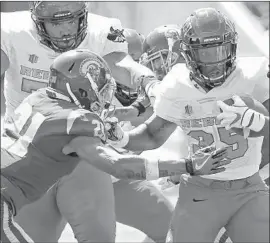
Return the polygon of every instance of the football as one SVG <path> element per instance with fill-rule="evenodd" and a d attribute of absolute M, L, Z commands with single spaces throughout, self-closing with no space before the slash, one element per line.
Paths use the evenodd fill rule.
<path fill-rule="evenodd" d="M 249 108 L 254 110 L 267 116 L 269 116 L 269 113 L 265 106 L 261 103 L 255 99 L 251 97 L 247 96 L 240 96 L 241 98 Z M 243 135 L 243 129 L 239 128 L 231 128 L 231 130 L 238 134 Z M 232 98 L 230 98 L 223 101 L 223 102 L 230 106 L 234 104 L 234 102 Z M 257 136 L 255 132 L 250 131 L 250 133 L 249 137 L 255 137 Z"/>

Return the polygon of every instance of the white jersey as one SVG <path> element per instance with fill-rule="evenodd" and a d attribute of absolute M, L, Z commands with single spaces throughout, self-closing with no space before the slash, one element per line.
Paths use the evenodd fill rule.
<path fill-rule="evenodd" d="M 19 11 L 21 12 L 7 13 L 1 13 L 1 48 L 9 58 L 10 66 L 5 74 L 4 89 L 4 93 L 6 101 L 6 115 L 12 115 L 14 110 L 22 101 L 28 95 L 35 90 L 47 86 L 49 78 L 49 69 L 53 59 L 60 55 L 44 45 L 40 43 L 33 20 L 31 18 L 31 13 L 28 11 Z M 78 48 L 84 48 L 103 56 L 112 52 L 119 51 L 128 53 L 127 42 L 115 41 L 110 40 L 106 37 L 111 33 L 111 26 L 114 30 L 118 29 L 122 29 L 121 22 L 117 19 L 109 18 L 93 14 L 88 14 L 88 32 L 84 40 Z"/>
<path fill-rule="evenodd" d="M 220 111 L 216 104 L 216 100 L 225 100 L 235 95 L 247 95 L 251 96 L 262 103 L 269 99 L 269 80 L 266 75 L 268 71 L 268 60 L 253 57 L 240 59 L 234 72 L 230 75 L 222 86 L 213 89 L 207 93 L 200 90 L 198 86 L 191 81 L 189 77 L 189 72 L 184 64 L 177 64 L 164 79 L 158 88 L 158 95 L 154 107 L 156 114 L 164 119 L 168 120 L 175 123 L 181 127 L 186 133 L 190 152 L 191 154 L 201 147 L 215 144 L 217 148 L 224 147 L 229 147 L 228 158 L 232 160 L 231 164 L 226 166 L 226 171 L 216 174 L 202 177 L 220 180 L 231 180 L 249 177 L 258 171 L 261 160 L 261 150 L 263 137 L 246 139 L 242 136 L 227 130 L 219 124 L 216 118 Z"/>

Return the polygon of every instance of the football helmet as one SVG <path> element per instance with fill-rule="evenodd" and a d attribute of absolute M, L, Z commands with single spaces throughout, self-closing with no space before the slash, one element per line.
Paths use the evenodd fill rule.
<path fill-rule="evenodd" d="M 142 54 L 142 45 L 144 40 L 144 36 L 133 29 L 125 28 L 124 31 L 124 35 L 128 44 L 128 54 L 132 57 L 134 61 L 139 62 L 140 57 Z M 115 95 L 116 97 L 123 106 L 128 106 L 132 104 L 137 98 L 138 94 L 137 90 L 132 89 L 124 85 L 117 83 L 117 87 Z"/>
<path fill-rule="evenodd" d="M 191 70 L 190 77 L 203 87 L 210 89 L 223 84 L 227 78 L 235 68 L 236 53 L 237 45 L 237 33 L 233 22 L 220 12 L 213 8 L 203 8 L 197 10 L 187 18 L 181 29 L 181 48 L 188 67 Z"/>
<path fill-rule="evenodd" d="M 35 1 L 29 3 L 32 18 L 36 26 L 37 32 L 40 37 L 41 43 L 47 46 L 55 51 L 61 53 L 73 49 L 77 48 L 84 39 L 86 35 L 87 31 L 87 20 L 88 12 L 86 3 L 81 1 L 75 2 L 63 2 L 39 1 Z M 66 36 L 59 38 L 50 36 L 47 32 L 44 23 L 48 22 L 52 23 L 56 25 L 60 23 L 74 21 L 78 19 L 78 29 L 75 35 Z M 71 46 L 64 48 L 59 46 L 59 43 L 67 42 L 68 41 L 72 41 L 73 44 Z"/>
<path fill-rule="evenodd" d="M 124 35 L 128 44 L 128 51 L 129 55 L 133 58 L 134 61 L 139 62 L 139 60 L 142 54 L 142 45 L 145 38 L 144 35 L 141 34 L 134 29 L 126 28 L 125 27 L 123 34 L 124 32 Z"/>
<path fill-rule="evenodd" d="M 185 62 L 181 54 L 180 43 L 180 27 L 176 25 L 164 25 L 156 28 L 148 34 L 143 44 L 143 54 L 141 57 L 140 63 L 146 66 L 152 70 L 156 75 L 159 80 L 162 80 L 163 78 L 176 63 L 180 63 Z"/>
<path fill-rule="evenodd" d="M 77 49 L 63 53 L 56 58 L 50 68 L 50 74 L 49 87 L 54 89 L 59 93 L 66 96 L 73 102 L 81 108 L 87 109 L 100 115 L 105 108 L 107 109 L 111 103 L 115 91 L 116 85 L 114 80 L 112 77 L 111 72 L 105 60 L 98 55 L 87 50 Z"/>

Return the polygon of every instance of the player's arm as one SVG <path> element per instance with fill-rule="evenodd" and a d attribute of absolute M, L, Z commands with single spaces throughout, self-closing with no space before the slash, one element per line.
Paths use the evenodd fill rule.
<path fill-rule="evenodd" d="M 160 117 L 155 114 L 154 113 L 151 117 L 142 124 L 138 126 L 132 130 L 128 132 L 129 140 L 125 147 L 124 148 L 128 150 L 135 151 L 143 151 L 148 150 L 155 149 L 159 147 L 164 144 L 176 128 L 176 124 L 172 122 L 166 120 Z"/>
<path fill-rule="evenodd" d="M 144 66 L 134 61 L 127 53 L 121 52 L 112 52 L 114 53 L 110 53 L 103 57 L 108 64 L 112 72 L 113 77 L 121 84 L 133 89 L 138 87 L 140 83 L 140 78 L 143 76 L 154 76 L 154 74 L 151 70 Z"/>
<path fill-rule="evenodd" d="M 111 19 L 110 24 L 107 29 L 103 32 L 104 42 L 104 46 L 102 52 L 102 56 L 108 64 L 112 72 L 112 76 L 120 83 L 130 88 L 137 88 L 139 84 L 140 77 L 144 75 L 147 76 L 149 75 L 154 76 L 152 71 L 146 67 L 134 61 L 131 56 L 128 55 L 128 44 L 125 38 L 124 34 L 124 30 L 121 23 L 118 19 Z"/>
<path fill-rule="evenodd" d="M 269 116 L 264 115 L 265 121 L 263 128 L 262 127 L 261 131 L 255 132 L 257 136 L 268 136 L 269 134 Z M 269 113 L 269 105 L 270 101 L 269 99 L 264 102 L 263 103 L 264 107 L 268 110 Z"/>
<path fill-rule="evenodd" d="M 9 64 L 9 59 L 5 52 L 1 49 L 1 78 L 2 76 L 9 67 L 10 63 Z"/>
<path fill-rule="evenodd" d="M 140 112 L 137 108 L 131 105 L 132 106 L 124 107 L 116 107 L 114 111 L 113 113 L 112 111 L 113 116 L 117 117 L 119 121 L 130 121 L 132 125 L 136 126 L 142 123 L 152 115 L 153 111 L 154 110 L 150 107 L 146 108 L 144 112 Z"/>
<path fill-rule="evenodd" d="M 186 173 L 190 173 L 192 175 L 201 175 L 218 173 L 225 170 L 222 166 L 231 162 L 223 159 L 227 157 L 227 152 L 225 148 L 214 150 L 214 148 L 205 148 L 194 154 L 194 156 L 188 159 L 170 160 L 153 160 L 137 155 L 132 155 L 120 154 L 110 147 L 100 146 L 100 142 L 95 139 L 89 139 L 89 137 L 79 137 L 72 140 L 62 151 L 66 154 L 76 152 L 79 157 L 97 168 L 120 179 L 137 179 L 141 180 L 143 179 L 154 180 L 159 178 L 177 174 L 178 175 Z"/>
<path fill-rule="evenodd" d="M 117 117 L 119 121 L 130 121 L 132 125 L 136 126 L 142 123 L 146 120 L 153 114 L 153 110 L 151 106 L 150 105 L 150 101 L 147 95 L 142 91 L 140 91 L 138 97 L 130 106 L 124 107 L 116 107 L 114 111 L 112 111 L 110 115 L 113 116 Z"/>
<path fill-rule="evenodd" d="M 1 13 L 1 57 L 1 78 L 5 72 L 9 68 L 10 62 L 10 60 L 9 53 L 12 46 L 12 42 L 11 41 L 13 33 L 12 29 L 12 24 L 11 17 L 10 13 Z"/>

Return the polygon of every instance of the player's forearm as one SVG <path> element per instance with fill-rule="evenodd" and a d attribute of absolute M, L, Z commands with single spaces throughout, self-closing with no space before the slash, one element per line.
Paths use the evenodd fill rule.
<path fill-rule="evenodd" d="M 117 107 L 114 112 L 113 115 L 114 116 L 120 121 L 130 121 L 132 124 L 132 121 L 138 117 L 138 109 L 132 106 L 127 106 L 129 107 Z"/>
<path fill-rule="evenodd" d="M 120 179 L 127 179 L 142 180 L 147 179 L 148 172 L 145 165 L 147 163 L 145 158 L 139 155 L 123 155 L 115 161 L 108 160 L 111 166 L 107 168 L 106 172 Z M 151 179 L 156 179 L 173 175 L 179 175 L 187 173 L 185 159 L 181 159 L 179 160 L 161 160 L 153 162 L 157 164 L 157 178 L 153 178 Z M 151 175 L 148 179 L 151 178 Z"/>
<path fill-rule="evenodd" d="M 127 132 L 129 137 L 129 141 L 127 145 L 124 148 L 131 151 L 142 151 L 155 149 L 161 146 L 152 134 L 148 132 L 148 125 L 144 123 L 143 123 L 132 130 L 128 132 Z"/>
<path fill-rule="evenodd" d="M 126 55 L 126 56 L 114 65 L 122 72 L 119 73 L 123 74 L 122 76 L 118 74 L 119 76 L 117 79 L 119 82 L 129 87 L 133 88 L 137 88 L 140 84 L 140 78 L 143 76 L 155 76 L 153 72 L 148 68 L 136 62 L 128 55 Z M 123 75 L 126 73 L 129 73 L 128 77 Z M 128 78 L 130 79 L 130 83 L 127 83 Z"/>

